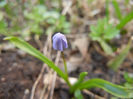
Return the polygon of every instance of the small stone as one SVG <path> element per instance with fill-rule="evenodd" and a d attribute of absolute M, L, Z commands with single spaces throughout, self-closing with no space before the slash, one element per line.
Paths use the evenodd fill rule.
<path fill-rule="evenodd" d="M 6 80 L 3 76 L 1 79 L 2 83 L 3 82 Z"/>
<path fill-rule="evenodd" d="M 29 89 L 25 89 L 24 94 L 29 94 L 30 93 Z"/>

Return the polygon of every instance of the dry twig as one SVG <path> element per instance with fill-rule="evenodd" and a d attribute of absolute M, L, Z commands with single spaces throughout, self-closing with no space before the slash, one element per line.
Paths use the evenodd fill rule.
<path fill-rule="evenodd" d="M 46 65 L 44 64 L 38 77 L 37 78 L 37 79 L 34 84 L 32 88 L 30 99 L 34 99 L 34 96 L 37 85 L 41 79 L 43 75 Z M 47 50 L 48 42 L 48 38 L 44 47 L 43 53 L 48 53 Z"/>

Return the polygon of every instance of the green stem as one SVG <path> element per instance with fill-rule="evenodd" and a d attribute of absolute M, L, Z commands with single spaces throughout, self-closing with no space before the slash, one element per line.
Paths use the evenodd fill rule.
<path fill-rule="evenodd" d="M 118 20 L 122 20 L 122 14 L 120 10 L 119 4 L 118 4 L 117 0 L 113 0 L 112 2 L 115 10 L 116 16 L 120 19 Z"/>
<path fill-rule="evenodd" d="M 67 84 L 68 84 L 70 88 L 71 86 L 71 85 L 68 79 L 68 74 L 66 61 L 64 57 L 64 53 L 62 51 L 61 53 L 63 60 L 65 72 L 67 78 L 66 79 Z"/>
<path fill-rule="evenodd" d="M 63 60 L 64 64 L 65 72 L 67 75 L 68 77 L 67 67 L 66 62 L 64 57 L 64 53 L 62 51 L 61 53 Z"/>
<path fill-rule="evenodd" d="M 107 55 L 111 55 L 113 52 L 112 48 L 107 44 L 109 43 L 105 43 L 107 42 L 103 40 L 99 40 L 99 42 L 104 51 Z"/>

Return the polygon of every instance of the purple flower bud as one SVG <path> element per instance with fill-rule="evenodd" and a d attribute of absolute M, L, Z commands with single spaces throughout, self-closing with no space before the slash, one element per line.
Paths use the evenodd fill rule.
<path fill-rule="evenodd" d="M 69 46 L 67 44 L 67 39 L 66 38 L 63 34 L 59 33 L 55 33 L 57 34 L 53 35 L 52 39 L 53 41 L 53 47 L 55 50 L 59 50 L 62 51 Z"/>

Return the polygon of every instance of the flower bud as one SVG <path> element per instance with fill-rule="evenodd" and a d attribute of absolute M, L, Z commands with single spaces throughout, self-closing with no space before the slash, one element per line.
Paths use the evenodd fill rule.
<path fill-rule="evenodd" d="M 66 38 L 63 34 L 59 33 L 55 33 L 57 34 L 54 34 L 52 38 L 53 44 L 53 48 L 56 50 L 62 51 L 69 46 L 67 44 L 67 39 Z"/>

